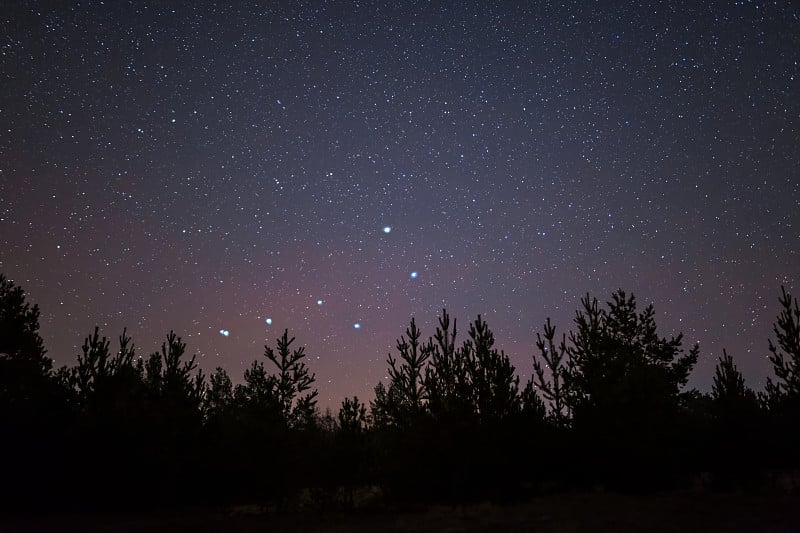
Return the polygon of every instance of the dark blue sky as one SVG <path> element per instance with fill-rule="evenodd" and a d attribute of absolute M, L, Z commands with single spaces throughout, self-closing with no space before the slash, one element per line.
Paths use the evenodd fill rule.
<path fill-rule="evenodd" d="M 94 325 L 114 338 L 127 326 L 142 354 L 152 352 L 170 328 L 181 334 L 207 371 L 222 365 L 236 378 L 287 327 L 307 349 L 325 406 L 348 394 L 371 399 L 373 386 L 385 375 L 385 358 L 413 314 L 428 334 L 442 306 L 460 320 L 461 330 L 480 312 L 525 380 L 530 373 L 535 335 L 548 315 L 562 331 L 569 327 L 580 297 L 588 291 L 604 300 L 618 287 L 635 293 L 642 303 L 654 303 L 663 335 L 681 331 L 702 348 L 692 385 L 708 388 L 716 358 L 726 346 L 752 385 L 760 387 L 771 368 L 765 356 L 781 285 L 800 293 L 800 10 L 788 1 L 769 2 L 527 2 L 237 2 L 234 7 L 204 2 L 19 2 L 0 13 L 0 270 L 27 290 L 42 309 L 42 334 L 57 365 L 71 363 Z"/>

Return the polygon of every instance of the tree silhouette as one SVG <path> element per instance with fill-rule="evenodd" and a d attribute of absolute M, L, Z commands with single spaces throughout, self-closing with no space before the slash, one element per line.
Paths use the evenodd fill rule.
<path fill-rule="evenodd" d="M 772 339 L 769 340 L 769 359 L 773 366 L 777 381 L 768 378 L 766 388 L 767 395 L 776 400 L 787 398 L 795 399 L 800 397 L 800 307 L 796 298 L 792 298 L 791 294 L 786 291 L 785 287 L 781 287 L 782 294 L 779 300 L 782 309 L 773 328 L 777 341 L 777 345 L 773 343 Z"/>
<path fill-rule="evenodd" d="M 519 380 L 509 359 L 503 352 L 494 348 L 494 334 L 480 316 L 470 325 L 467 340 L 457 349 L 455 343 L 457 329 L 455 320 L 451 330 L 448 312 L 443 310 L 436 332 L 423 349 L 429 357 L 424 372 L 424 387 L 430 413 L 436 418 L 471 418 L 476 422 L 502 419 L 518 412 L 520 407 Z"/>
<path fill-rule="evenodd" d="M 77 356 L 78 366 L 72 367 L 69 379 L 70 386 L 75 389 L 81 406 L 85 409 L 91 409 L 101 406 L 108 406 L 110 402 L 109 395 L 127 392 L 137 381 L 141 385 L 142 378 L 141 371 L 135 367 L 135 349 L 125 329 L 119 338 L 119 350 L 112 356 L 109 350 L 110 342 L 105 336 L 99 337 L 99 327 L 96 327 L 93 334 L 85 338 L 81 354 Z"/>
<path fill-rule="evenodd" d="M 534 381 L 530 379 L 520 394 L 520 407 L 523 420 L 529 423 L 536 423 L 543 422 L 547 419 L 548 415 L 547 407 L 535 388 Z"/>
<path fill-rule="evenodd" d="M 557 426 L 563 426 L 569 418 L 569 413 L 564 384 L 565 377 L 567 370 L 567 357 L 566 334 L 563 335 L 560 344 L 556 347 L 555 340 L 556 327 L 552 325 L 548 317 L 544 327 L 543 336 L 537 332 L 536 345 L 539 351 L 539 358 L 534 357 L 533 362 L 535 376 L 532 380 L 532 387 L 535 387 L 548 403 L 550 416 Z"/>
<path fill-rule="evenodd" d="M 359 434 L 364 432 L 367 428 L 367 408 L 365 404 L 360 402 L 356 395 L 352 399 L 348 398 L 344 398 L 337 416 L 339 430 L 345 433 L 354 434 Z"/>
<path fill-rule="evenodd" d="M 712 385 L 712 399 L 721 405 L 733 407 L 743 402 L 755 404 L 756 400 L 756 396 L 754 392 L 745 385 L 744 379 L 741 373 L 736 366 L 731 356 L 723 348 L 723 355 L 719 359 L 716 367 Z"/>
<path fill-rule="evenodd" d="M 567 345 L 568 358 L 564 380 L 567 404 L 573 416 L 573 424 L 580 438 L 591 439 L 597 444 L 582 456 L 582 460 L 588 461 L 587 468 L 598 468 L 596 475 L 627 485 L 636 485 L 659 483 L 679 474 L 687 458 L 680 454 L 688 447 L 680 438 L 681 413 L 687 400 L 682 390 L 698 357 L 699 348 L 696 344 L 686 353 L 682 347 L 682 334 L 668 339 L 658 336 L 652 304 L 638 313 L 636 299 L 620 290 L 613 293 L 607 309 L 600 308 L 596 298 L 584 297 L 575 318 L 576 330 L 570 332 Z"/>
<path fill-rule="evenodd" d="M 367 431 L 368 427 L 367 406 L 354 396 L 343 400 L 337 415 L 338 423 L 334 434 L 331 465 L 325 469 L 334 476 L 335 480 L 332 485 L 340 484 L 343 488 L 342 503 L 346 508 L 352 508 L 354 504 L 354 492 L 356 486 L 365 482 L 368 467 L 371 463 L 371 451 L 367 445 Z"/>
<path fill-rule="evenodd" d="M 231 378 L 223 368 L 217 367 L 214 372 L 209 376 L 209 382 L 204 399 L 204 411 L 208 419 L 220 419 L 230 415 L 230 411 L 234 404 L 234 387 Z"/>
<path fill-rule="evenodd" d="M 277 368 L 277 374 L 273 380 L 275 398 L 284 418 L 291 426 L 298 427 L 306 426 L 313 423 L 316 407 L 318 390 L 310 390 L 315 380 L 315 374 L 309 374 L 309 370 L 302 360 L 305 356 L 304 347 L 299 347 L 291 352 L 290 347 L 296 338 L 288 339 L 288 328 L 281 337 L 277 339 L 277 352 L 269 346 L 265 346 L 265 355 Z"/>
<path fill-rule="evenodd" d="M 20 509 L 40 501 L 51 501 L 69 479 L 66 473 L 52 471 L 50 460 L 53 442 L 65 442 L 72 422 L 69 393 L 52 372 L 52 360 L 48 358 L 39 331 L 39 307 L 27 303 L 25 291 L 0 273 L 0 459 L 3 470 L 3 478 L 0 484 L 0 508 Z M 47 484 L 40 483 L 41 479 L 49 479 Z"/>
<path fill-rule="evenodd" d="M 396 341 L 396 347 L 399 353 L 399 360 L 390 353 L 387 361 L 388 365 L 389 383 L 388 388 L 379 383 L 375 390 L 376 397 L 372 405 L 373 416 L 378 424 L 401 426 L 407 426 L 417 419 L 425 410 L 424 400 L 426 396 L 424 373 L 425 366 L 430 356 L 430 352 L 427 346 L 420 342 L 421 333 L 412 317 L 410 325 L 406 330 L 406 334 Z"/>
<path fill-rule="evenodd" d="M 773 468 L 784 468 L 800 466 L 796 451 L 800 445 L 800 428 L 797 423 L 800 412 L 800 304 L 782 285 L 779 301 L 781 310 L 773 327 L 774 339 L 768 339 L 769 359 L 772 364 L 776 379 L 767 378 L 763 403 L 767 409 L 768 426 L 764 434 L 767 439 L 769 451 L 767 464 Z"/>
<path fill-rule="evenodd" d="M 599 410 L 610 415 L 615 411 L 622 414 L 629 408 L 641 414 L 642 409 L 660 409 L 677 407 L 682 389 L 699 355 L 699 346 L 695 345 L 686 353 L 682 347 L 682 334 L 669 339 L 658 336 L 652 305 L 647 306 L 643 312 L 638 313 L 636 299 L 620 290 L 613 294 L 607 310 L 599 308 L 597 300 L 586 295 L 581 301 L 583 309 L 576 313 L 576 331 L 570 332 L 567 353 L 569 357 L 565 378 L 569 406 L 577 416 Z"/>
<path fill-rule="evenodd" d="M 711 416 L 710 425 L 706 430 L 710 432 L 710 444 L 712 452 L 708 462 L 715 486 L 720 489 L 729 490 L 735 487 L 738 481 L 750 481 L 754 478 L 757 467 L 758 457 L 762 456 L 764 427 L 762 421 L 762 414 L 757 396 L 746 384 L 732 357 L 723 349 L 723 355 L 718 359 L 712 385 L 710 412 Z"/>
<path fill-rule="evenodd" d="M 374 389 L 374 399 L 370 401 L 370 418 L 373 424 L 376 428 L 383 429 L 393 426 L 400 416 L 398 408 L 400 403 L 396 388 L 387 388 L 383 382 L 378 382 Z"/>
<path fill-rule="evenodd" d="M 46 356 L 42 338 L 39 334 L 39 308 L 37 304 L 31 305 L 27 303 L 24 290 L 0 273 L 0 361 L 13 362 L 18 369 L 45 375 L 52 371 L 52 360 Z"/>
<path fill-rule="evenodd" d="M 27 303 L 24 290 L 0 273 L 0 417 L 6 418 L 11 417 L 22 419 L 43 414 L 46 410 L 47 397 L 57 392 L 53 388 L 52 360 L 47 356 L 39 330 L 39 306 Z"/>
<path fill-rule="evenodd" d="M 435 418 L 441 420 L 449 417 L 456 418 L 471 417 L 474 411 L 471 382 L 470 368 L 462 351 L 456 348 L 455 343 L 457 332 L 457 321 L 453 320 L 451 330 L 450 315 L 443 309 L 434 337 L 428 342 L 427 350 L 430 355 L 430 361 L 425 370 L 424 382 L 427 393 L 429 410 Z"/>
<path fill-rule="evenodd" d="M 494 348 L 495 339 L 493 333 L 479 315 L 470 326 L 468 333 L 469 338 L 464 342 L 461 351 L 468 368 L 476 412 L 481 421 L 497 421 L 517 413 L 519 409 L 519 379 L 515 374 L 514 368 L 506 354 Z"/>
<path fill-rule="evenodd" d="M 144 364 L 144 378 L 149 388 L 162 398 L 166 398 L 175 401 L 185 402 L 194 409 L 198 409 L 202 402 L 205 390 L 203 373 L 198 368 L 195 354 L 188 360 L 183 359 L 187 345 L 171 330 L 165 342 L 162 343 L 161 351 L 153 353 Z"/>
<path fill-rule="evenodd" d="M 238 405 L 263 413 L 272 412 L 278 417 L 283 418 L 283 412 L 276 393 L 277 383 L 276 377 L 268 372 L 262 361 L 253 361 L 250 367 L 244 371 L 244 383 L 236 386 L 234 390 L 235 399 Z"/>

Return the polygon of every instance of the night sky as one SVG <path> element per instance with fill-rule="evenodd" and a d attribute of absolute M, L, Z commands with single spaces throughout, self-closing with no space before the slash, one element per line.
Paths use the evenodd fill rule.
<path fill-rule="evenodd" d="M 525 382 L 532 370 L 535 335 L 548 315 L 563 332 L 587 290 L 605 302 L 617 287 L 635 293 L 642 304 L 654 303 L 662 335 L 680 332 L 702 347 L 691 385 L 707 390 L 723 346 L 732 354 L 751 385 L 759 389 L 772 369 L 765 356 L 782 284 L 800 293 L 800 8 L 788 1 L 768 2 L 232 2 L 41 2 L 14 0 L 3 4 L 0 22 L 0 269 L 41 306 L 41 333 L 56 365 L 73 364 L 84 337 L 97 325 L 114 340 L 126 326 L 143 356 L 155 350 L 171 328 L 181 335 L 207 372 L 222 365 L 235 379 L 287 328 L 306 348 L 324 406 L 335 406 L 346 394 L 371 399 L 373 386 L 386 375 L 386 356 L 414 315 L 428 337 L 443 306 L 458 319 L 462 340 L 468 321 L 482 314 Z"/>

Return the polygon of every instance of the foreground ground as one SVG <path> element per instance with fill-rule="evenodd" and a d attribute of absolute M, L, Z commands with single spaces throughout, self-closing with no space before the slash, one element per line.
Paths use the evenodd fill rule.
<path fill-rule="evenodd" d="M 0 531 L 164 532 L 168 531 L 245 533 L 266 531 L 273 532 L 437 532 L 594 532 L 645 531 L 649 533 L 697 531 L 702 532 L 800 532 L 800 495 L 741 495 L 699 494 L 687 492 L 667 495 L 636 496 L 599 493 L 564 494 L 531 499 L 527 502 L 503 506 L 485 503 L 463 506 L 433 506 L 425 508 L 397 508 L 377 507 L 350 513 L 292 513 L 279 516 L 262 512 L 255 506 L 215 510 L 195 510 L 178 513 L 106 514 L 99 515 L 65 514 L 43 517 L 21 517 L 0 519 Z"/>

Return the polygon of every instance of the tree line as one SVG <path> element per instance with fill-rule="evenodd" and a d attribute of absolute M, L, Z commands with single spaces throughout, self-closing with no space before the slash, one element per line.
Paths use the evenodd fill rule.
<path fill-rule="evenodd" d="M 388 381 L 377 383 L 372 401 L 346 397 L 336 413 L 318 409 L 314 372 L 307 366 L 305 351 L 287 331 L 248 368 L 237 385 L 222 367 L 205 376 L 176 333 L 169 332 L 159 351 L 141 356 L 125 330 L 114 343 L 97 330 L 87 336 L 73 366 L 54 368 L 39 334 L 39 308 L 27 302 L 23 289 L 0 274 L 0 454 L 5 463 L 0 506 L 7 508 L 131 508 L 259 502 L 281 509 L 301 505 L 343 508 L 355 506 L 360 495 L 379 493 L 385 500 L 430 501 L 508 500 L 548 491 L 601 486 L 619 490 L 644 491 L 686 487 L 701 480 L 712 489 L 735 490 L 763 487 L 772 474 L 798 468 L 800 397 L 800 310 L 798 300 L 782 289 L 779 312 L 766 351 L 775 371 L 762 392 L 750 389 L 727 351 L 718 360 L 710 393 L 686 387 L 699 355 L 699 345 L 685 346 L 682 335 L 667 338 L 659 335 L 652 304 L 641 309 L 635 297 L 618 290 L 605 305 L 586 294 L 569 330 L 561 331 L 547 319 L 536 339 L 532 378 L 524 384 L 480 315 L 460 334 L 456 320 L 443 310 L 433 334 L 426 339 L 413 318 L 387 359 Z"/>

